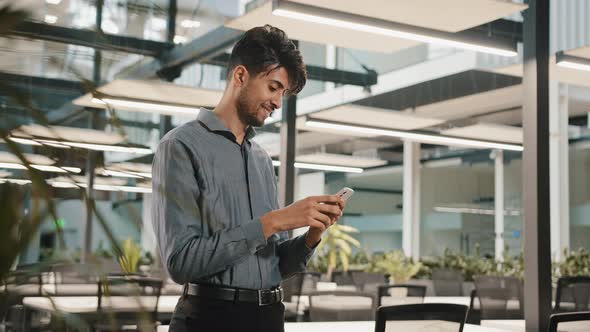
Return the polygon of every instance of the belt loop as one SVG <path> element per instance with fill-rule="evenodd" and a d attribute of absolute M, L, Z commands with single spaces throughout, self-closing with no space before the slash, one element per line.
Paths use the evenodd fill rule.
<path fill-rule="evenodd" d="M 187 282 L 186 284 L 184 284 L 183 288 L 182 297 L 184 300 L 187 296 L 188 290 L 188 285 L 189 285 Z"/>

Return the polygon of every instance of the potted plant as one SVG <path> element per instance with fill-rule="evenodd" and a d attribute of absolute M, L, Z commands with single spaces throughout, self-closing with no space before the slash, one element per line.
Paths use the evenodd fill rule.
<path fill-rule="evenodd" d="M 360 248 L 360 242 L 349 234 L 358 233 L 357 229 L 350 226 L 339 224 L 335 224 L 327 230 L 317 248 L 316 249 L 316 255 L 309 266 L 319 272 L 325 272 L 328 280 L 331 280 L 332 272 L 338 267 L 344 271 L 348 270 L 353 247 Z"/>
<path fill-rule="evenodd" d="M 124 272 L 128 274 L 132 274 L 137 272 L 138 265 L 141 257 L 141 247 L 130 237 L 123 241 L 122 245 L 122 249 L 123 253 L 118 259 L 120 265 Z"/>
<path fill-rule="evenodd" d="M 410 258 L 405 256 L 401 250 L 395 250 L 378 255 L 374 255 L 372 260 L 369 262 L 368 272 L 377 272 L 386 274 L 390 276 L 390 280 L 394 283 L 401 284 L 405 283 L 419 271 L 422 265 L 420 262 L 415 262 Z"/>

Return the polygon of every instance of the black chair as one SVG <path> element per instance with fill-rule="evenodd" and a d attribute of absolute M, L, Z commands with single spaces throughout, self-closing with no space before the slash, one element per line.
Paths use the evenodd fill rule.
<path fill-rule="evenodd" d="M 129 275 L 131 276 L 108 276 L 104 279 L 99 280 L 98 285 L 98 299 L 97 314 L 96 321 L 92 323 L 94 330 L 100 330 L 112 331 L 114 326 L 118 331 L 129 325 L 136 325 L 138 330 L 156 330 L 157 323 L 158 304 L 163 284 L 163 280 L 149 277 Z M 106 305 L 109 297 L 128 297 L 130 301 L 137 301 L 138 307 L 131 309 L 122 309 L 113 310 Z M 146 297 L 150 300 L 143 301 Z"/>
<path fill-rule="evenodd" d="M 379 308 L 382 304 L 382 297 L 390 296 L 391 290 L 400 289 L 405 289 L 406 293 L 404 298 L 411 298 L 412 303 L 423 303 L 426 292 L 426 286 L 408 285 L 382 285 L 378 287 L 377 300 L 377 305 Z"/>
<path fill-rule="evenodd" d="M 471 324 L 477 325 L 481 325 L 481 313 L 480 306 L 475 307 L 475 300 L 477 297 L 477 292 L 474 288 L 470 294 L 470 300 L 469 309 L 467 317 L 466 323 Z"/>
<path fill-rule="evenodd" d="M 561 312 L 584 311 L 590 310 L 589 304 L 590 300 L 590 276 L 573 276 L 571 277 L 563 277 L 559 278 L 557 284 L 555 304 L 554 311 L 557 313 Z"/>
<path fill-rule="evenodd" d="M 522 283 L 518 278 L 501 276 L 477 276 L 475 280 L 476 293 L 479 300 L 482 320 L 491 319 L 524 319 L 523 304 L 523 300 Z"/>
<path fill-rule="evenodd" d="M 295 274 L 281 283 L 284 293 L 285 315 L 285 319 L 289 321 L 292 320 L 299 321 L 304 317 L 300 314 L 301 308 L 301 296 L 316 291 L 316 286 L 321 277 L 321 273 L 311 272 L 302 272 Z M 297 296 L 296 302 L 292 302 L 292 296 Z M 304 312 L 303 316 L 305 316 Z"/>
<path fill-rule="evenodd" d="M 352 273 L 349 271 L 333 271 L 331 276 L 332 282 L 334 282 L 338 285 L 354 285 L 354 282 L 352 278 Z"/>
<path fill-rule="evenodd" d="M 564 324 L 562 326 L 566 324 L 575 322 L 575 331 L 590 331 L 590 311 L 586 311 L 584 312 L 558 313 L 550 316 L 548 332 L 558 332 L 558 328 L 560 324 Z M 560 330 L 567 330 L 565 327 L 561 327 Z"/>
<path fill-rule="evenodd" d="M 97 289 L 96 284 L 98 280 L 98 273 L 90 264 L 65 263 L 60 264 L 55 264 L 51 266 L 50 271 L 53 275 L 53 283 L 54 289 L 48 293 L 52 296 L 84 296 L 97 295 Z"/>
<path fill-rule="evenodd" d="M 355 287 L 359 290 L 365 292 L 370 292 L 377 293 L 378 286 L 382 285 L 387 283 L 387 279 L 383 273 L 375 273 L 360 271 L 354 271 L 350 273 Z"/>
<path fill-rule="evenodd" d="M 394 306 L 388 306 L 380 307 L 377 311 L 376 323 L 375 328 L 375 332 L 386 332 L 386 326 L 395 325 L 396 321 L 402 321 L 397 323 L 399 327 L 397 330 L 406 332 L 423 331 L 425 327 L 431 325 L 433 320 L 456 323 L 456 331 L 462 332 L 468 310 L 467 306 L 463 305 L 439 303 L 427 303 L 425 304 L 414 304 Z M 423 321 L 411 325 L 406 321 Z M 388 330 L 392 331 L 397 329 L 388 327 Z M 449 328 L 448 326 L 445 331 Z"/>
<path fill-rule="evenodd" d="M 456 270 L 448 269 L 434 269 L 432 273 L 432 277 L 436 296 L 463 296 L 463 286 L 464 278 L 461 272 Z"/>
<path fill-rule="evenodd" d="M 310 321 L 314 322 L 323 321 L 362 321 L 373 320 L 376 307 L 375 296 L 374 294 L 355 291 L 317 291 L 309 294 L 309 311 Z"/>
<path fill-rule="evenodd" d="M 29 296 L 42 296 L 43 290 L 43 279 L 42 274 L 44 267 L 38 264 L 31 264 L 33 265 L 20 266 L 18 270 L 9 272 L 3 282 L 4 290 L 0 292 L 1 309 L 0 314 L 0 319 L 4 324 L 4 328 L 8 331 L 21 331 L 26 330 L 26 326 L 30 327 L 34 329 L 39 329 L 47 325 L 38 314 L 33 315 L 29 312 L 27 315 L 27 310 L 22 304 L 23 298 Z"/>

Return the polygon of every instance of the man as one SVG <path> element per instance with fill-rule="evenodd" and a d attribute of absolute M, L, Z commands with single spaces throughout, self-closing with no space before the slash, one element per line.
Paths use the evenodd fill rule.
<path fill-rule="evenodd" d="M 153 164 L 153 222 L 163 262 L 173 280 L 185 286 L 185 293 L 178 302 L 170 327 L 171 331 L 197 330 L 202 331 L 283 331 L 284 306 L 281 301 L 282 291 L 279 287 L 281 280 L 304 269 L 324 231 L 338 220 L 344 207 L 342 199 L 334 195 L 310 197 L 280 209 L 278 205 L 276 179 L 271 159 L 261 147 L 251 140 L 255 134 L 253 127 L 261 126 L 274 110 L 281 107 L 283 95 L 299 93 L 306 81 L 305 67 L 300 53 L 282 30 L 267 25 L 248 30 L 233 48 L 228 67 L 227 85 L 221 100 L 213 112 L 201 108 L 196 120 L 172 130 L 160 142 Z M 288 240 L 286 231 L 304 226 L 310 226 L 307 234 Z"/>

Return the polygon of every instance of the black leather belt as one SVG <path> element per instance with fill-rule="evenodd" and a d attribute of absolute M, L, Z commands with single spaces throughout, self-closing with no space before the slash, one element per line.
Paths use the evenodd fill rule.
<path fill-rule="evenodd" d="M 219 287 L 217 286 L 208 285 L 190 284 L 190 283 L 185 286 L 187 295 L 237 302 L 249 302 L 256 303 L 260 306 L 269 305 L 283 301 L 283 290 L 280 286 L 270 289 L 264 289 L 258 290 L 238 288 Z"/>

